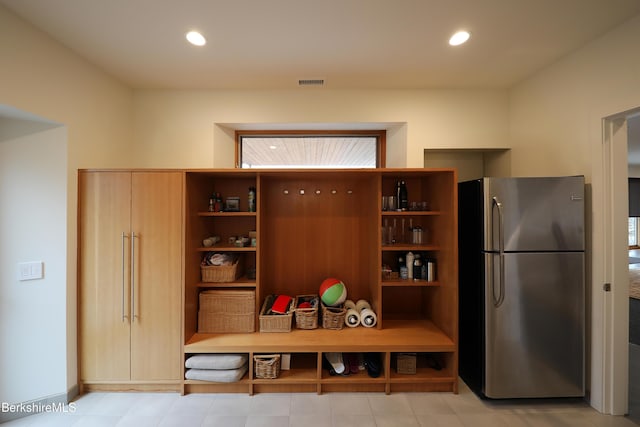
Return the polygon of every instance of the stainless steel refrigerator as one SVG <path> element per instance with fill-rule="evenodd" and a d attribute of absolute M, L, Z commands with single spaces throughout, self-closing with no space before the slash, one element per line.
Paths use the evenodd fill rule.
<path fill-rule="evenodd" d="M 488 398 L 584 397 L 585 385 L 585 337 L 584 176 L 568 177 L 520 178 L 487 178 L 459 183 L 459 375 L 475 393 Z"/>

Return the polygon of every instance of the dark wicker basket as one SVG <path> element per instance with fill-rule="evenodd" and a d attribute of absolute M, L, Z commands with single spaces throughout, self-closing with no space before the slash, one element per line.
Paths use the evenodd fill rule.
<path fill-rule="evenodd" d="M 254 355 L 254 374 L 255 378 L 266 379 L 274 379 L 278 377 L 280 370 L 280 354 L 269 354 L 267 355 Z"/>
<path fill-rule="evenodd" d="M 318 326 L 318 309 L 319 297 L 316 295 L 300 295 L 296 297 L 296 307 L 295 312 L 296 328 L 301 329 L 316 329 Z M 316 299 L 316 303 L 315 307 L 307 308 L 299 308 L 300 302 L 305 301 L 310 301 Z"/>
<path fill-rule="evenodd" d="M 343 329 L 346 314 L 347 310 L 343 306 L 339 307 L 329 307 L 323 304 L 322 305 L 322 318 L 323 322 L 322 324 L 323 328 L 328 329 L 338 330 Z"/>

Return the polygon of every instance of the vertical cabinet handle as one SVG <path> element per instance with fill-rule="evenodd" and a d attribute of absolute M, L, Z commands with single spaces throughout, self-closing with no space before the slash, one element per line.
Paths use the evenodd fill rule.
<path fill-rule="evenodd" d="M 122 272 L 121 270 L 122 276 L 122 291 L 121 312 L 122 322 L 124 322 L 127 317 L 125 314 L 125 289 L 126 285 L 125 262 L 125 240 L 128 236 L 123 231 L 121 234 L 121 247 L 122 261 L 121 266 Z"/>
<path fill-rule="evenodd" d="M 131 232 L 131 258 L 130 262 L 131 262 L 130 268 L 131 276 L 130 274 L 131 290 L 131 322 L 137 317 L 135 310 L 135 242 L 136 236 L 135 232 Z"/>
<path fill-rule="evenodd" d="M 496 197 L 493 197 L 493 205 L 497 208 L 498 214 L 498 240 L 499 250 L 498 254 L 499 258 L 499 266 L 500 270 L 499 275 L 499 294 L 497 299 L 495 296 L 495 290 L 493 290 L 493 281 L 492 285 L 493 302 L 495 307 L 499 307 L 503 303 L 505 295 L 505 281 L 504 248 L 504 223 L 502 209 L 502 205 Z M 492 242 L 492 249 L 495 247 Z M 492 239 L 493 241 L 493 231 L 492 233 Z M 492 216 L 493 214 L 493 207 L 492 208 Z"/>

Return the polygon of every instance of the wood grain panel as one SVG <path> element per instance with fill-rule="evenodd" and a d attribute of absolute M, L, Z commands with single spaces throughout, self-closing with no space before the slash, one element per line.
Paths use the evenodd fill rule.
<path fill-rule="evenodd" d="M 130 172 L 79 173 L 79 211 L 78 216 L 80 249 L 78 285 L 79 331 L 79 364 L 81 380 L 128 380 L 130 376 L 130 295 L 128 262 L 129 258 L 130 190 Z M 123 249 L 123 233 L 125 233 Z"/>
<path fill-rule="evenodd" d="M 131 376 L 132 380 L 180 379 L 182 375 L 181 368 L 181 333 L 182 253 L 182 174 L 178 172 L 134 172 L 132 182 L 132 230 L 136 237 L 133 263 L 135 267 L 133 289 L 134 301 L 132 305 L 135 315 L 132 319 L 132 343 Z"/>

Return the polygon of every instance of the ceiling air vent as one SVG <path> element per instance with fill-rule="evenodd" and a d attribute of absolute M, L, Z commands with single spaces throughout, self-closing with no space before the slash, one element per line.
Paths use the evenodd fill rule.
<path fill-rule="evenodd" d="M 302 79 L 298 81 L 299 86 L 323 86 L 324 84 L 324 80 L 322 79 Z"/>

